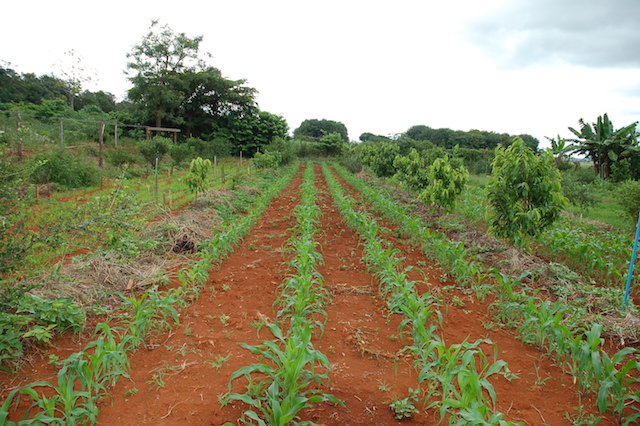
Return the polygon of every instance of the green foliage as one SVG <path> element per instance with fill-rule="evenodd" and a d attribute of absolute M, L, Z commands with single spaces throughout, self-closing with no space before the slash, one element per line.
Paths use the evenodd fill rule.
<path fill-rule="evenodd" d="M 410 188 L 415 191 L 420 192 L 425 189 L 429 184 L 429 179 L 427 171 L 430 164 L 429 160 L 425 156 L 418 153 L 418 151 L 412 148 L 406 156 L 396 156 L 393 165 L 397 171 L 395 177 L 400 181 L 404 183 Z"/>
<path fill-rule="evenodd" d="M 77 188 L 83 188 L 98 185 L 100 181 L 100 171 L 97 166 L 92 162 L 88 162 L 79 156 L 75 156 L 65 149 L 55 149 L 42 154 L 36 155 L 35 160 L 37 165 L 31 174 L 31 180 L 35 183 L 40 184 L 53 182 L 70 189 Z"/>
<path fill-rule="evenodd" d="M 106 157 L 108 162 L 115 167 L 122 168 L 126 165 L 134 165 L 137 161 L 137 157 L 129 150 L 120 146 L 119 148 L 111 150 L 106 151 Z"/>
<path fill-rule="evenodd" d="M 177 167 L 184 163 L 187 160 L 193 156 L 193 149 L 190 145 L 180 143 L 176 144 L 171 144 L 168 152 L 173 161 L 173 165 Z"/>
<path fill-rule="evenodd" d="M 20 264 L 28 252 L 33 242 L 32 233 L 25 226 L 28 210 L 24 202 L 23 182 L 29 170 L 20 164 L 10 162 L 8 155 L 3 150 L 0 154 L 0 273 L 8 272 Z"/>
<path fill-rule="evenodd" d="M 451 210 L 454 207 L 456 198 L 461 194 L 469 178 L 469 173 L 464 166 L 454 167 L 450 164 L 447 156 L 442 158 L 436 158 L 427 171 L 427 177 L 430 185 L 418 194 L 418 198 L 422 201 L 428 204 L 435 204 L 441 206 L 447 211 Z"/>
<path fill-rule="evenodd" d="M 168 153 L 172 143 L 170 139 L 162 137 L 156 136 L 151 139 L 139 142 L 137 148 L 142 155 L 146 162 L 150 164 L 152 168 L 155 168 L 156 161 L 156 157 L 158 157 L 158 162 L 161 161 L 163 156 Z"/>
<path fill-rule="evenodd" d="M 587 211 L 591 208 L 595 206 L 598 201 L 594 194 L 594 190 L 593 184 L 587 184 L 580 181 L 580 176 L 574 173 L 568 173 L 566 172 L 562 174 L 562 194 L 568 199 L 570 203 L 579 208 L 583 211 Z"/>
<path fill-rule="evenodd" d="M 281 164 L 282 160 L 282 155 L 278 150 L 273 152 L 258 152 L 254 155 L 253 160 L 253 164 L 259 169 L 272 168 L 276 168 Z"/>
<path fill-rule="evenodd" d="M 18 313 L 29 313 L 36 320 L 46 324 L 58 326 L 61 331 L 71 327 L 75 331 L 79 331 L 84 324 L 85 316 L 81 309 L 70 299 L 62 298 L 57 298 L 54 300 L 47 299 L 28 293 L 20 300 L 17 310 Z"/>
<path fill-rule="evenodd" d="M 360 150 L 360 155 L 364 164 L 369 167 L 372 172 L 377 176 L 382 177 L 390 177 L 394 175 L 397 170 L 394 165 L 395 158 L 400 152 L 400 148 L 398 144 L 391 142 L 379 142 L 375 143 L 363 144 Z"/>
<path fill-rule="evenodd" d="M 487 186 L 487 196 L 492 208 L 490 215 L 490 231 L 498 236 L 506 238 L 512 243 L 523 245 L 528 237 L 536 237 L 557 219 L 566 202 L 561 193 L 561 180 L 559 171 L 553 165 L 551 156 L 548 152 L 537 155 L 519 138 L 515 138 L 513 144 L 506 149 L 499 147 L 492 165 L 492 176 Z"/>
<path fill-rule="evenodd" d="M 389 405 L 394 414 L 394 418 L 400 420 L 404 418 L 411 418 L 414 414 L 419 412 L 414 405 L 418 400 L 419 389 L 413 390 L 409 388 L 409 396 L 403 399 L 396 399 Z"/>
<path fill-rule="evenodd" d="M 189 169 L 189 173 L 185 180 L 187 186 L 191 192 L 195 194 L 197 199 L 198 193 L 204 193 L 207 189 L 207 180 L 206 182 L 207 175 L 213 166 L 211 161 L 208 159 L 203 159 L 199 157 L 192 160 Z"/>
<path fill-rule="evenodd" d="M 504 133 L 501 134 L 487 131 L 473 130 L 467 132 L 445 128 L 439 128 L 435 129 L 424 125 L 417 125 L 412 127 L 404 134 L 408 137 L 417 141 L 429 141 L 440 147 L 450 149 L 457 145 L 463 148 L 479 149 L 482 150 L 487 149 L 492 150 L 499 145 L 508 146 L 515 137 Z M 520 138 L 524 140 L 525 144 L 535 151 L 538 147 L 539 141 L 535 138 L 529 135 L 520 135 Z"/>
<path fill-rule="evenodd" d="M 622 206 L 628 218 L 632 221 L 637 221 L 640 210 L 640 182 L 636 181 L 627 181 L 621 183 L 616 191 L 618 203 Z"/>
<path fill-rule="evenodd" d="M 610 171 L 610 177 L 613 182 L 622 182 L 633 178 L 633 173 L 632 169 L 633 167 L 632 162 L 630 158 L 623 158 L 611 164 Z"/>
<path fill-rule="evenodd" d="M 341 154 L 345 147 L 345 141 L 340 133 L 335 132 L 326 134 L 320 138 L 320 144 L 322 144 L 324 148 L 324 152 L 328 155 L 336 156 Z"/>
<path fill-rule="evenodd" d="M 320 120 L 316 119 L 308 119 L 303 121 L 299 127 L 294 130 L 294 138 L 299 139 L 314 140 L 319 141 L 324 136 L 333 133 L 338 133 L 340 136 L 343 142 L 348 142 L 349 140 L 346 126 L 343 123 L 324 119 Z"/>
<path fill-rule="evenodd" d="M 636 122 L 615 131 L 612 123 L 609 119 L 606 113 L 602 116 L 599 116 L 593 126 L 587 123 L 583 119 L 579 119 L 580 131 L 569 126 L 569 130 L 578 138 L 570 140 L 576 144 L 575 152 L 581 154 L 592 160 L 596 170 L 603 170 L 605 178 L 608 178 L 611 170 L 611 164 L 617 162 L 622 157 L 638 152 L 638 142 L 636 136 Z"/>

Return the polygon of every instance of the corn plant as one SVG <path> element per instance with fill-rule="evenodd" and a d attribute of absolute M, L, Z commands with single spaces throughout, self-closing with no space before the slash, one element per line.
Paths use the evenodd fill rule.
<path fill-rule="evenodd" d="M 295 420 L 299 411 L 312 403 L 327 402 L 342 404 L 340 400 L 319 390 L 315 386 L 326 386 L 328 382 L 329 361 L 325 355 L 314 349 L 311 341 L 312 329 L 308 324 L 297 327 L 295 333 L 290 333 L 287 337 L 276 324 L 266 324 L 276 340 L 264 341 L 259 345 L 239 344 L 244 348 L 259 356 L 261 362 L 249 366 L 243 367 L 232 374 L 229 385 L 230 392 L 234 380 L 244 376 L 248 383 L 248 392 L 243 394 L 233 393 L 227 396 L 226 401 L 241 401 L 251 406 L 255 410 L 246 410 L 243 416 L 243 422 L 254 421 L 261 425 L 274 425 L 283 426 Z M 314 424 L 309 421 L 300 424 Z M 318 368 L 323 372 L 317 372 Z"/>
<path fill-rule="evenodd" d="M 495 412 L 495 392 L 488 379 L 492 374 L 509 372 L 506 362 L 497 359 L 497 348 L 494 347 L 494 361 L 491 365 L 479 347 L 481 343 L 493 344 L 489 341 L 478 341 L 471 344 L 467 342 L 449 347 L 435 334 L 442 321 L 441 313 L 437 310 L 438 302 L 430 293 L 418 295 L 412 282 L 407 278 L 407 269 L 402 269 L 402 259 L 389 242 L 383 243 L 378 234 L 379 228 L 375 220 L 363 211 L 355 212 L 353 208 L 354 201 L 345 195 L 337 182 L 325 166 L 324 173 L 335 201 L 348 224 L 359 232 L 363 241 L 364 255 L 368 267 L 380 282 L 379 294 L 386 299 L 391 311 L 405 316 L 399 327 L 400 335 L 407 328 L 411 328 L 412 345 L 406 347 L 402 352 L 411 352 L 416 358 L 416 366 L 421 369 L 418 379 L 418 384 L 429 381 L 426 401 L 437 392 L 439 398 L 429 405 L 433 408 L 440 407 L 441 419 L 448 413 L 452 420 L 476 417 L 481 422 L 489 421 L 493 424 L 501 424 L 503 415 Z M 409 399 L 395 401 L 391 406 L 392 410 L 398 407 L 408 407 Z M 454 258 L 459 259 L 454 248 Z"/>

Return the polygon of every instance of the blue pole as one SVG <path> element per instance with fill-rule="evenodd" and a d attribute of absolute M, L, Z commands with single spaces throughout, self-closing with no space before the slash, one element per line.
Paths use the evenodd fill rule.
<path fill-rule="evenodd" d="M 630 266 L 629 271 L 625 292 L 623 304 L 623 310 L 625 310 L 628 301 L 629 295 L 632 279 L 634 266 L 636 259 L 637 252 L 638 246 L 638 241 L 640 238 L 640 213 L 639 215 L 638 222 L 636 231 L 634 244 Z"/>

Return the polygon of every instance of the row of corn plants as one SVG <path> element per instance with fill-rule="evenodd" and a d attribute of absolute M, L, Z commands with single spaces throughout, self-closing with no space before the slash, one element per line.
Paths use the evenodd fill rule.
<path fill-rule="evenodd" d="M 328 385 L 330 364 L 326 355 L 314 348 L 311 338 L 314 333 L 322 334 L 324 329 L 322 317 L 326 317 L 325 306 L 329 295 L 323 285 L 323 278 L 316 268 L 322 261 L 322 255 L 316 251 L 318 244 L 315 240 L 321 211 L 315 203 L 317 196 L 314 186 L 314 174 L 312 166 L 307 166 L 301 190 L 301 202 L 294 210 L 297 222 L 288 244 L 296 252 L 289 264 L 295 272 L 280 285 L 280 294 L 273 306 L 277 309 L 276 322 L 267 325 L 275 340 L 264 341 L 259 345 L 239 344 L 244 348 L 261 357 L 258 363 L 241 368 L 232 374 L 229 384 L 230 392 L 234 381 L 244 376 L 248 384 L 245 393 L 230 393 L 222 400 L 224 404 L 234 401 L 244 402 L 252 408 L 245 411 L 241 419 L 244 423 L 255 422 L 260 425 L 284 425 L 298 421 L 298 413 L 304 408 L 320 402 L 342 403 L 337 398 L 322 391 L 318 386 Z M 295 424 L 314 424 L 308 421 Z M 288 325 L 287 331 L 282 330 Z"/>
<path fill-rule="evenodd" d="M 572 307 L 563 301 L 552 303 L 538 295 L 539 291 L 523 285 L 520 277 L 509 277 L 492 268 L 488 270 L 462 247 L 460 242 L 449 242 L 444 234 L 433 231 L 426 227 L 404 209 L 346 172 L 339 170 L 342 177 L 359 190 L 376 209 L 400 225 L 405 231 L 414 237 L 414 242 L 420 245 L 427 256 L 434 258 L 443 266 L 450 269 L 456 278 L 471 284 L 482 297 L 492 291 L 496 298 L 492 308 L 497 320 L 518 330 L 520 337 L 527 343 L 535 345 L 555 358 L 566 372 L 574 376 L 580 398 L 590 393 L 596 396 L 597 406 L 601 416 L 608 411 L 614 414 L 622 425 L 634 424 L 640 417 L 640 392 L 636 390 L 639 379 L 640 363 L 630 356 L 637 352 L 631 348 L 625 348 L 610 357 L 603 349 L 602 325 L 596 323 L 589 327 L 567 324 L 567 317 L 571 316 Z M 490 277 L 494 285 L 484 283 Z"/>
<path fill-rule="evenodd" d="M 436 333 L 443 323 L 438 300 L 429 292 L 420 295 L 416 290 L 415 283 L 408 278 L 408 268 L 403 268 L 399 251 L 378 235 L 380 228 L 375 219 L 363 211 L 355 211 L 354 206 L 356 202 L 353 198 L 345 195 L 337 181 L 325 165 L 325 176 L 337 205 L 348 225 L 359 233 L 363 242 L 365 260 L 369 268 L 379 281 L 379 294 L 386 299 L 390 314 L 396 313 L 405 316 L 399 327 L 400 335 L 409 327 L 412 343 L 402 351 L 411 353 L 415 359 L 415 365 L 419 372 L 417 390 L 409 389 L 409 396 L 404 400 L 394 402 L 391 407 L 397 418 L 408 417 L 416 410 L 412 403 L 423 393 L 425 407 L 440 411 L 440 424 L 448 417 L 450 424 L 513 425 L 504 419 L 504 415 L 495 410 L 496 394 L 489 378 L 496 374 L 510 374 L 505 361 L 497 359 L 497 347 L 488 339 L 449 345 Z M 494 347 L 493 359 L 488 358 L 480 348 L 483 343 Z"/>
<path fill-rule="evenodd" d="M 629 233 L 608 229 L 573 218 L 567 216 L 563 216 L 539 237 L 532 247 L 532 251 L 536 254 L 562 264 L 591 281 L 603 284 L 607 288 L 618 290 L 618 306 L 622 300 L 622 292 L 625 285 L 629 266 L 631 249 L 633 245 L 633 236 Z M 468 187 L 457 207 L 457 213 L 471 224 L 486 227 L 484 219 L 489 211 L 489 207 L 482 189 L 477 187 Z M 636 274 L 633 282 L 638 282 Z"/>
<path fill-rule="evenodd" d="M 590 327 L 571 327 L 565 323 L 571 308 L 561 300 L 554 302 L 538 297 L 537 291 L 521 285 L 520 280 L 500 274 L 496 274 L 496 282 L 501 290 L 497 301 L 493 303 L 492 307 L 498 319 L 502 322 L 516 327 L 518 334 L 524 342 L 535 346 L 555 360 L 565 373 L 569 374 L 574 378 L 581 407 L 584 397 L 588 395 L 595 397 L 599 415 L 594 421 L 598 422 L 605 413 L 611 412 L 619 423 L 626 426 L 636 424 L 640 418 L 640 392 L 638 388 L 640 381 L 640 363 L 637 358 L 637 349 L 629 347 L 624 348 L 612 355 L 603 350 L 604 342 L 602 337 L 603 325 L 594 322 Z M 518 291 L 513 289 L 517 286 L 523 287 Z"/>
<path fill-rule="evenodd" d="M 236 223 L 227 223 L 224 230 L 203 245 L 201 258 L 182 268 L 178 274 L 182 286 L 163 292 L 155 289 L 148 291 L 137 297 L 122 297 L 124 302 L 119 320 L 121 325 L 114 327 L 102 322 L 96 326 L 97 339 L 63 361 L 57 376 L 57 385 L 44 381 L 33 383 L 11 391 L 0 408 L 0 425 L 59 424 L 96 424 L 98 412 L 97 401 L 108 394 L 108 389 L 121 377 L 129 377 L 128 372 L 129 365 L 128 354 L 146 342 L 151 334 L 169 329 L 180 323 L 179 309 L 185 306 L 190 298 L 197 297 L 201 286 L 206 282 L 210 265 L 222 260 L 245 235 L 256 220 L 264 211 L 273 197 L 286 186 L 298 169 L 292 168 L 264 194 L 251 210 Z M 17 406 L 23 398 L 30 398 L 32 402 L 19 422 L 8 420 L 13 406 Z"/>

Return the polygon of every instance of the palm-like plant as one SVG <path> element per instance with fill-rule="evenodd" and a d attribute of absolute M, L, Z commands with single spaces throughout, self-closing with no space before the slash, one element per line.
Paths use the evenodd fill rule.
<path fill-rule="evenodd" d="M 637 121 L 625 127 L 615 130 L 612 123 L 609 119 L 606 113 L 602 116 L 599 116 L 596 123 L 593 123 L 593 127 L 582 119 L 579 120 L 580 126 L 580 132 L 570 126 L 569 129 L 579 139 L 570 139 L 569 141 L 577 144 L 573 152 L 582 154 L 593 161 L 596 174 L 600 169 L 606 179 L 609 175 L 609 169 L 611 162 L 617 161 L 620 157 L 628 155 L 633 152 L 639 152 L 638 144 L 636 136 L 636 129 Z"/>

